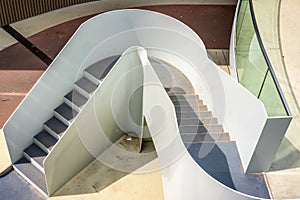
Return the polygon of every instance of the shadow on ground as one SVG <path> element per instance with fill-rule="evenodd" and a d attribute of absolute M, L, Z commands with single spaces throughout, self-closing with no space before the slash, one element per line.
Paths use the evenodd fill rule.
<path fill-rule="evenodd" d="M 289 169 L 298 168 L 300 167 L 300 153 L 298 149 L 296 149 L 294 145 L 285 137 L 284 137 L 278 151 L 272 164 L 269 171 L 276 171 Z"/>

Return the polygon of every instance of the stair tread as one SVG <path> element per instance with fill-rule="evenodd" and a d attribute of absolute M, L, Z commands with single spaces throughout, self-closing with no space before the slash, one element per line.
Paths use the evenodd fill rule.
<path fill-rule="evenodd" d="M 184 143 L 188 143 L 203 142 L 217 142 L 221 141 L 225 142 L 226 141 L 230 141 L 230 137 L 228 133 L 221 132 L 219 133 L 200 134 L 196 134 L 198 133 L 190 134 L 181 134 L 181 137 Z"/>
<path fill-rule="evenodd" d="M 86 69 L 84 70 L 93 76 L 97 79 L 100 80 L 104 78 L 108 73 L 114 65 L 119 58 L 120 56 L 116 55 L 118 56 L 112 56 L 99 61 Z"/>
<path fill-rule="evenodd" d="M 205 125 L 184 125 L 186 126 L 182 125 L 184 126 L 179 126 L 179 131 L 182 133 L 198 133 L 215 132 L 223 132 L 223 127 L 220 125 L 209 125 L 203 126 Z"/>
<path fill-rule="evenodd" d="M 41 166 L 43 167 L 43 162 L 45 158 L 47 155 L 47 153 L 45 152 L 35 144 L 34 143 L 32 144 L 24 150 L 25 153 L 33 159 Z"/>
<path fill-rule="evenodd" d="M 218 124 L 218 122 L 216 118 L 203 118 L 199 119 L 198 116 L 196 119 L 196 117 L 194 118 L 182 118 L 177 119 L 178 124 L 179 126 L 192 125 L 205 125 L 203 124 L 209 125 L 214 124 Z"/>
<path fill-rule="evenodd" d="M 193 106 L 203 105 L 203 102 L 196 100 L 192 100 L 190 101 L 172 101 L 173 105 L 178 107 L 179 106 L 188 106 L 195 107 Z"/>
<path fill-rule="evenodd" d="M 206 105 L 198 105 L 196 106 L 192 106 L 194 107 L 188 106 L 175 106 L 175 111 L 178 112 L 191 112 L 208 111 L 208 109 Z"/>
<path fill-rule="evenodd" d="M 191 89 L 180 87 L 165 87 L 165 89 L 169 96 L 180 95 L 184 95 L 191 92 Z"/>
<path fill-rule="evenodd" d="M 199 113 L 213 113 L 211 111 L 205 110 L 189 111 L 187 112 L 182 112 L 179 110 L 178 110 L 175 112 L 180 114 L 181 113 L 196 113 L 194 114 Z"/>
<path fill-rule="evenodd" d="M 171 94 L 168 96 L 172 99 L 197 99 L 198 101 L 199 97 L 199 96 L 195 94 Z"/>
<path fill-rule="evenodd" d="M 46 127 L 47 126 L 57 134 L 61 136 L 63 133 L 67 128 L 67 127 L 64 123 L 59 120 L 54 116 L 46 122 L 45 123 Z"/>
<path fill-rule="evenodd" d="M 80 108 L 81 107 L 89 100 L 83 96 L 78 92 L 75 90 L 73 90 L 70 92 L 66 95 L 65 94 L 65 98 L 72 102 L 73 103 Z"/>
<path fill-rule="evenodd" d="M 178 118 L 194 118 L 199 117 L 201 120 L 201 117 L 212 117 L 212 115 L 211 111 L 202 111 L 204 112 L 198 111 L 200 112 L 176 112 L 177 119 Z"/>
<path fill-rule="evenodd" d="M 245 174 L 243 170 L 237 147 L 235 142 L 230 141 L 228 142 L 216 142 L 212 143 L 200 142 L 195 143 L 185 144 L 189 152 L 193 158 L 198 164 L 202 168 L 209 174 L 217 180 L 222 183 L 235 190 L 242 192 L 246 194 L 255 196 L 263 198 L 270 198 L 267 187 L 262 174 Z"/>
<path fill-rule="evenodd" d="M 78 112 L 77 112 L 74 110 L 69 106 L 65 103 L 63 103 L 54 110 L 66 119 L 66 120 L 70 121 L 77 116 Z"/>
<path fill-rule="evenodd" d="M 56 143 L 57 141 L 52 135 L 47 132 L 47 131 L 44 130 L 38 133 L 38 134 L 33 137 L 38 141 L 46 148 L 50 151 Z"/>
<path fill-rule="evenodd" d="M 46 194 L 47 194 L 47 190 L 45 178 L 44 174 L 39 170 L 29 161 L 24 157 L 23 157 L 15 163 L 14 166 L 17 169 L 29 179 Z"/>
<path fill-rule="evenodd" d="M 75 82 L 75 86 L 76 85 L 84 90 L 88 93 L 90 94 L 96 90 L 97 89 L 97 85 L 96 85 L 85 77 L 82 77 L 82 78 Z"/>

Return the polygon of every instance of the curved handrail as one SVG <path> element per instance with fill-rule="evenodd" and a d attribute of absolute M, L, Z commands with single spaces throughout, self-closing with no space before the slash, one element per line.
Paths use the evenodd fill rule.
<path fill-rule="evenodd" d="M 281 88 L 271 63 L 264 46 L 257 23 L 256 19 L 252 0 L 249 0 L 250 10 L 252 20 L 254 29 L 256 34 L 259 45 L 265 60 L 268 67 L 268 71 L 266 72 L 270 71 L 272 78 L 275 84 L 275 86 L 279 94 L 281 100 L 284 106 L 286 112 L 288 116 L 290 116 L 292 115 L 288 105 Z M 258 98 L 259 98 L 263 85 L 263 83 L 258 96 Z M 265 82 L 265 77 L 264 80 Z"/>
<path fill-rule="evenodd" d="M 256 87 L 258 89 L 258 94 L 254 94 L 259 100 L 260 98 L 267 79 L 269 71 L 272 78 L 273 83 L 272 83 L 275 87 L 277 92 L 281 103 L 284 110 L 287 115 L 290 116 L 292 115 L 289 107 L 285 98 L 282 90 L 279 83 L 272 65 L 268 56 L 262 40 L 260 32 L 258 27 L 254 9 L 253 2 L 254 1 L 250 0 L 245 2 L 248 6 L 244 10 L 248 10 L 248 13 L 250 13 L 251 18 L 249 22 L 247 23 L 251 23 L 249 25 L 254 29 L 252 29 L 257 40 L 257 44 L 259 45 L 259 49 L 262 55 L 261 58 L 264 62 L 266 68 L 263 76 L 261 85 Z M 240 0 L 238 3 L 237 13 L 234 26 L 238 27 L 238 20 L 237 20 L 239 16 L 238 13 L 241 12 L 242 5 L 242 1 Z M 238 46 L 238 38 L 234 37 L 233 36 L 235 46 L 234 47 Z M 237 76 L 239 83 L 241 78 L 237 72 Z M 233 62 L 237 63 L 237 56 L 235 56 L 235 61 Z M 237 52 L 235 48 L 233 54 L 236 54 Z M 240 35 L 240 33 L 234 33 L 232 34 L 236 34 Z M 237 65 L 236 70 L 239 69 Z M 244 18 L 242 22 L 243 24 L 244 22 Z"/>

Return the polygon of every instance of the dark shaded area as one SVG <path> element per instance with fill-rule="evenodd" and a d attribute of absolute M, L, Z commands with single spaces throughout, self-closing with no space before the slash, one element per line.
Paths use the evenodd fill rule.
<path fill-rule="evenodd" d="M 235 190 L 237 190 L 236 189 L 233 182 L 228 164 L 227 158 L 218 146 L 214 143 L 194 143 L 196 144 L 191 144 L 187 147 L 189 152 L 197 163 L 209 174 L 217 180 L 227 186 Z M 208 154 L 204 156 L 206 157 L 201 158 L 201 154 Z M 206 150 L 209 152 L 204 152 L 204 150 Z M 203 152 L 204 153 L 201 153 L 201 148 Z"/>
<path fill-rule="evenodd" d="M 284 137 L 280 145 L 274 160 L 269 170 L 270 171 L 276 171 L 289 169 L 298 168 L 300 167 L 300 153 L 298 149 L 285 137 Z"/>
<path fill-rule="evenodd" d="M 244 174 L 237 148 L 235 142 L 218 142 L 216 143 L 195 143 L 186 145 L 189 152 L 196 162 L 209 174 L 217 180 L 227 186 L 233 189 L 244 193 L 250 195 L 262 198 L 270 198 L 263 176 L 264 175 L 258 174 Z"/>
<path fill-rule="evenodd" d="M 3 200 L 20 200 L 24 199 L 37 200 L 42 200 L 47 199 L 38 192 L 28 183 L 20 176 L 14 171 L 13 171 L 11 172 L 5 176 L 0 178 L 0 199 Z"/>

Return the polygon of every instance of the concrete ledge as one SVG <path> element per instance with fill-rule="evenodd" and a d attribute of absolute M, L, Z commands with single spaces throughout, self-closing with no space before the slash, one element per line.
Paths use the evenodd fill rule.
<path fill-rule="evenodd" d="M 17 40 L 16 40 L 1 28 L 0 29 L 0 51 L 6 48 L 7 47 L 11 46 L 13 44 L 17 43 Z"/>
<path fill-rule="evenodd" d="M 129 0 L 125 1 L 113 0 L 107 1 L 98 1 L 81 4 L 76 5 L 67 7 L 49 12 L 36 16 L 11 24 L 11 26 L 20 32 L 24 37 L 29 37 L 50 27 L 81 17 L 96 14 L 110 10 L 130 8 L 142 6 L 165 5 L 185 5 L 189 4 L 200 5 L 236 5 L 238 0 L 199 0 L 188 0 L 184 1 L 178 0 L 166 0 L 162 2 L 161 0 L 154 0 L 150 1 L 142 0 Z"/>
<path fill-rule="evenodd" d="M 11 160 L 10 160 L 8 151 L 6 143 L 4 138 L 4 134 L 1 128 L 0 130 L 0 162 L 0 177 L 4 175 L 11 170 L 12 166 Z"/>

